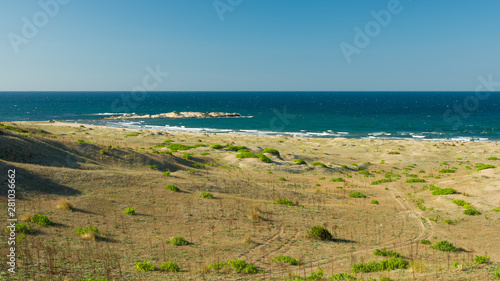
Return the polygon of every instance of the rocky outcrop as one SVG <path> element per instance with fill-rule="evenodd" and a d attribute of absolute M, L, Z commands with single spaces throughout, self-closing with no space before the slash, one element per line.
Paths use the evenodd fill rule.
<path fill-rule="evenodd" d="M 107 117 L 102 117 L 98 119 L 102 120 L 115 120 L 138 119 L 177 119 L 200 118 L 218 118 L 237 117 L 242 116 L 238 113 L 213 112 L 179 112 L 173 111 L 175 112 L 157 114 L 151 115 L 152 114 L 140 115 L 134 113 L 130 114 L 126 114 Z"/>

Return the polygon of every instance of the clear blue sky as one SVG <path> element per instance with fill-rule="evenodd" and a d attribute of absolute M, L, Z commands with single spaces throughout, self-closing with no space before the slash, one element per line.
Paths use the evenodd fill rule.
<path fill-rule="evenodd" d="M 392 15 L 386 27 L 381 27 L 368 44 L 351 55 L 349 64 L 340 47 L 342 41 L 354 47 L 355 27 L 363 28 L 374 19 L 370 12 L 387 9 L 392 1 L 354 0 L 309 0 L 305 1 L 275 0 L 243 0 L 220 18 L 211 0 L 203 1 L 171 0 L 72 0 L 65 4 L 58 4 L 59 10 L 49 16 L 35 0 L 0 0 L 0 91 L 66 90 L 85 91 L 127 91 L 143 84 L 149 66 L 171 74 L 157 85 L 148 79 L 157 91 L 280 91 L 362 91 L 475 90 L 478 76 L 491 74 L 500 82 L 500 0 L 400 0 L 399 13 Z M 40 26 L 37 32 L 23 34 L 23 17 L 33 24 L 35 19 Z M 219 0 L 227 6 L 230 0 Z M 49 3 L 57 0 L 40 0 Z M 232 0 L 235 5 L 241 0 Z"/>

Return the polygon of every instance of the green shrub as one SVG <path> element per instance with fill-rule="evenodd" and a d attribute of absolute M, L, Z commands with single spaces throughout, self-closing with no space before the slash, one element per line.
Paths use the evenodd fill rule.
<path fill-rule="evenodd" d="M 125 137 L 131 137 L 140 135 L 140 133 L 136 132 L 138 133 L 134 133 L 125 135 Z"/>
<path fill-rule="evenodd" d="M 187 245 L 190 243 L 183 238 L 179 236 L 180 237 L 173 237 L 172 239 L 165 241 L 168 243 L 170 243 L 175 246 L 180 246 Z"/>
<path fill-rule="evenodd" d="M 332 235 L 327 229 L 322 226 L 313 226 L 309 232 L 308 230 L 308 234 L 307 237 L 313 239 L 325 241 L 328 241 L 333 240 L 333 236 Z"/>
<path fill-rule="evenodd" d="M 170 190 L 175 192 L 179 192 L 180 190 L 179 188 L 173 185 L 167 185 L 166 184 L 165 189 Z"/>
<path fill-rule="evenodd" d="M 183 156 L 182 157 L 187 160 L 190 160 L 191 159 L 191 155 L 195 154 L 193 153 L 183 153 Z"/>
<path fill-rule="evenodd" d="M 16 223 L 15 226 L 15 232 L 23 234 L 28 234 L 33 232 L 31 224 L 27 223 Z M 12 228 L 8 227 L 4 229 L 6 233 L 10 233 L 11 229 Z"/>
<path fill-rule="evenodd" d="M 492 209 L 492 211 L 499 212 L 500 212 L 500 207 L 499 207 Z"/>
<path fill-rule="evenodd" d="M 467 215 L 473 216 L 482 214 L 476 209 L 470 208 L 465 210 L 464 209 L 464 214 Z"/>
<path fill-rule="evenodd" d="M 478 264 L 488 263 L 490 261 L 491 257 L 487 256 L 479 256 L 477 254 L 474 258 L 474 261 Z"/>
<path fill-rule="evenodd" d="M 371 185 L 378 185 L 384 183 L 392 182 L 393 181 L 389 178 L 386 178 L 382 179 L 375 181 L 372 182 Z"/>
<path fill-rule="evenodd" d="M 390 270 L 401 269 L 405 269 L 409 266 L 409 262 L 401 258 L 390 258 L 392 259 L 385 260 L 379 261 L 381 262 L 374 261 L 366 263 L 361 263 L 353 264 L 352 267 L 353 272 L 359 273 L 360 272 L 364 272 L 364 273 Z"/>
<path fill-rule="evenodd" d="M 167 170 L 168 171 L 163 172 L 162 174 L 167 177 L 170 177 L 171 172 Z"/>
<path fill-rule="evenodd" d="M 344 182 L 346 181 L 342 178 L 333 178 L 328 181 L 330 182 Z"/>
<path fill-rule="evenodd" d="M 212 193 L 204 192 L 200 194 L 200 197 L 203 198 L 209 199 L 213 199 L 213 195 Z"/>
<path fill-rule="evenodd" d="M 392 151 L 387 154 L 392 155 L 397 155 L 401 153 L 396 151 Z"/>
<path fill-rule="evenodd" d="M 486 160 L 500 160 L 500 158 L 494 157 L 490 157 Z"/>
<path fill-rule="evenodd" d="M 455 173 L 456 171 L 457 170 L 449 169 L 443 169 L 438 172 L 440 173 Z"/>
<path fill-rule="evenodd" d="M 495 166 L 493 165 L 477 164 L 476 167 L 477 171 L 479 171 L 487 169 L 495 168 Z"/>
<path fill-rule="evenodd" d="M 378 204 L 380 203 L 376 200 L 371 200 L 370 204 L 380 205 Z"/>
<path fill-rule="evenodd" d="M 156 165 L 147 165 L 146 167 L 154 170 L 158 170 L 158 166 Z"/>
<path fill-rule="evenodd" d="M 452 204 L 453 203 L 459 206 L 465 206 L 469 204 L 464 201 L 465 200 L 460 200 L 456 199 L 457 200 L 452 200 Z"/>
<path fill-rule="evenodd" d="M 98 277 L 97 279 L 95 278 L 82 279 L 79 281 L 111 281 L 104 277 Z"/>
<path fill-rule="evenodd" d="M 131 215 L 135 215 L 135 208 L 133 207 L 129 207 L 131 208 L 126 208 L 126 211 L 125 209 L 124 214 Z"/>
<path fill-rule="evenodd" d="M 281 177 L 277 180 L 284 181 L 285 181 L 287 180 L 283 177 Z"/>
<path fill-rule="evenodd" d="M 289 256 L 285 256 L 279 255 L 281 256 L 275 257 L 276 258 L 272 259 L 272 262 L 280 262 L 287 263 L 291 265 L 299 265 L 303 264 L 301 263 L 297 260 Z"/>
<path fill-rule="evenodd" d="M 85 234 L 89 232 L 93 232 L 98 233 L 99 231 L 97 227 L 85 227 L 83 228 L 77 228 L 75 231 L 75 233 L 81 235 Z"/>
<path fill-rule="evenodd" d="M 244 150 L 249 151 L 247 150 L 249 149 L 244 146 L 236 146 L 226 145 L 226 148 L 230 149 L 232 151 L 237 152 L 241 150 Z"/>
<path fill-rule="evenodd" d="M 420 183 L 427 182 L 423 179 L 414 178 L 406 180 L 406 183 Z"/>
<path fill-rule="evenodd" d="M 38 213 L 37 213 L 32 217 L 31 221 L 34 223 L 39 225 L 43 227 L 50 226 L 53 224 L 52 220 L 51 222 L 47 215 L 42 215 Z"/>
<path fill-rule="evenodd" d="M 456 252 L 461 251 L 457 248 L 451 243 L 445 240 L 443 240 L 433 245 L 432 248 L 441 251 L 452 252 Z"/>
<path fill-rule="evenodd" d="M 245 262 L 247 261 L 236 259 L 235 260 L 231 260 L 226 263 L 229 264 L 233 270 L 239 273 L 244 273 L 253 274 L 258 273 L 262 273 L 265 271 L 258 270 L 254 265 L 250 265 Z"/>
<path fill-rule="evenodd" d="M 270 148 L 265 148 L 262 153 L 269 153 L 273 155 L 280 156 L 280 154 L 278 150 Z"/>
<path fill-rule="evenodd" d="M 271 163 L 272 162 L 271 159 L 266 156 L 262 154 L 257 154 L 256 156 L 258 157 L 260 161 L 267 163 Z"/>
<path fill-rule="evenodd" d="M 211 153 L 205 152 L 201 153 L 200 152 L 200 156 L 206 156 L 210 154 Z"/>
<path fill-rule="evenodd" d="M 236 155 L 236 158 L 240 159 L 245 158 L 257 158 L 257 155 L 251 152 L 243 152 L 241 153 Z"/>
<path fill-rule="evenodd" d="M 77 142 L 81 144 L 86 143 L 85 141 L 81 139 L 77 139 Z"/>
<path fill-rule="evenodd" d="M 182 144 L 177 144 L 173 143 L 173 144 L 168 145 L 167 148 L 173 151 L 178 151 L 187 150 L 192 148 L 195 146 L 189 146 Z"/>
<path fill-rule="evenodd" d="M 313 162 L 309 165 L 315 166 L 326 167 L 326 165 L 320 162 Z"/>
<path fill-rule="evenodd" d="M 193 167 L 201 169 L 205 169 L 205 165 L 203 164 L 199 164 L 195 163 L 194 162 Z"/>
<path fill-rule="evenodd" d="M 171 272 L 179 272 L 180 270 L 180 266 L 177 264 L 170 261 L 167 261 L 160 266 L 160 270 L 162 271 Z"/>
<path fill-rule="evenodd" d="M 294 202 L 288 199 L 284 198 L 280 199 L 278 199 L 273 202 L 276 204 L 287 205 L 291 206 L 295 205 Z"/>
<path fill-rule="evenodd" d="M 438 188 L 432 192 L 432 195 L 446 195 L 455 194 L 459 193 L 454 189 L 450 188 L 443 188 L 445 189 Z"/>
<path fill-rule="evenodd" d="M 152 262 L 148 261 L 143 261 L 145 262 L 138 262 L 135 266 L 136 269 L 140 271 L 152 271 L 156 270 L 156 268 L 154 264 Z"/>
<path fill-rule="evenodd" d="M 377 249 L 374 251 L 374 255 L 383 256 L 388 256 L 397 258 L 401 258 L 402 256 L 401 254 L 390 250 L 388 250 L 384 247 L 383 249 Z"/>
<path fill-rule="evenodd" d="M 325 180 L 325 177 L 321 177 L 321 178 L 318 179 L 320 180 Z"/>
<path fill-rule="evenodd" d="M 107 151 L 105 150 L 100 150 L 100 154 L 106 155 L 107 153 Z"/>
<path fill-rule="evenodd" d="M 356 191 L 357 192 L 351 192 L 353 193 L 349 194 L 349 197 L 356 198 L 366 198 L 366 195 L 365 195 L 360 192 Z"/>
<path fill-rule="evenodd" d="M 494 270 L 492 274 L 493 274 L 493 276 L 500 280 L 500 268 L 496 268 L 498 269 Z"/>
<path fill-rule="evenodd" d="M 295 159 L 292 161 L 300 165 L 307 165 L 307 163 L 303 160 L 299 159 Z"/>
<path fill-rule="evenodd" d="M 420 241 L 420 243 L 426 245 L 430 245 L 431 244 L 430 240 L 429 240 L 424 239 Z"/>
<path fill-rule="evenodd" d="M 215 149 L 221 149 L 224 147 L 222 145 L 218 144 L 212 144 L 214 145 L 210 146 L 210 148 Z"/>

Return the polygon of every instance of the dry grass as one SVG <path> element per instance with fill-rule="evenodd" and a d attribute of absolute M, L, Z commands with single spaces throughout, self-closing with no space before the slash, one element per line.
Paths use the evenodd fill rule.
<path fill-rule="evenodd" d="M 56 208 L 61 210 L 65 210 L 69 211 L 74 209 L 74 207 L 72 203 L 68 200 L 67 199 L 63 199 L 63 200 L 58 201 L 56 205 Z"/>
<path fill-rule="evenodd" d="M 97 235 L 95 232 L 91 231 L 88 232 L 81 235 L 81 238 L 85 240 L 94 241 L 94 242 L 96 241 L 98 236 Z"/>
<path fill-rule="evenodd" d="M 33 214 L 31 213 L 26 213 L 22 215 L 20 219 L 20 220 L 24 222 L 28 222 L 31 221 L 31 220 L 33 216 Z"/>

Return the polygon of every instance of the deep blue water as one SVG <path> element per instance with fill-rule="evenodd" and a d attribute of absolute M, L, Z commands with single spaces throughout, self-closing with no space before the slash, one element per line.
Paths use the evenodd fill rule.
<path fill-rule="evenodd" d="M 487 140 L 500 140 L 500 92 L 491 93 L 457 92 L 170 92 L 166 93 L 156 92 L 139 95 L 122 92 L 0 92 L 0 121 L 28 121 L 55 120 L 121 127 L 192 131 L 197 132 L 216 132 L 323 137 L 374 138 L 400 139 L 405 138 L 422 139 Z M 121 113 L 154 114 L 175 111 L 223 112 L 239 112 L 243 118 L 193 119 L 176 120 L 168 119 L 151 119 L 114 121 L 92 120 L 104 116 Z"/>

